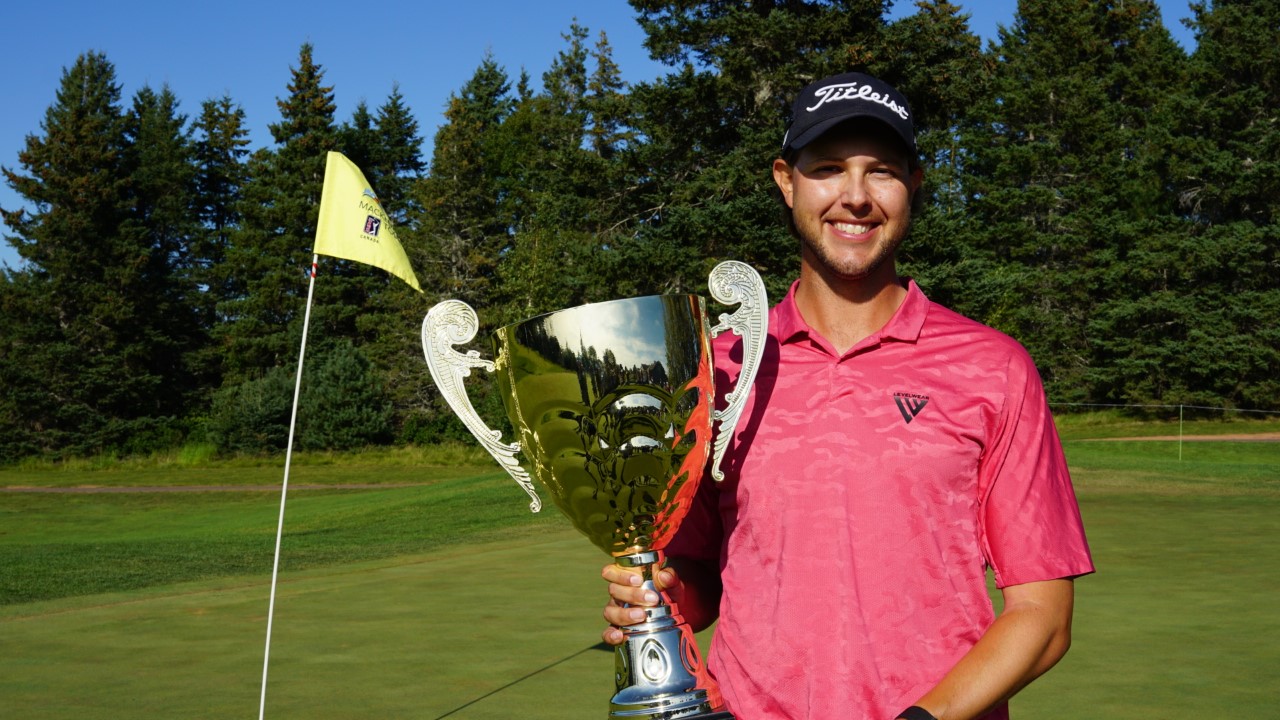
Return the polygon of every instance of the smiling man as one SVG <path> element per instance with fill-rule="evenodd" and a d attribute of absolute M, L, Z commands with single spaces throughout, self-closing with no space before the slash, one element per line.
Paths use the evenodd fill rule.
<path fill-rule="evenodd" d="M 1058 661 L 1069 647 L 1075 577 L 1094 571 L 1074 494 L 1036 368 L 1023 348 L 1011 338 L 931 302 L 914 282 L 897 276 L 896 251 L 909 233 L 922 182 L 909 103 L 895 88 L 871 76 L 851 72 L 810 84 L 796 99 L 781 154 L 771 168 L 800 248 L 800 276 L 770 316 L 769 349 L 725 461 L 725 481 L 704 482 L 657 578 L 695 630 L 718 620 L 708 662 L 729 710 L 743 720 L 786 718 L 881 720 L 959 720 L 1008 718 L 1007 699 Z M 639 586 L 638 576 L 610 564 L 603 573 L 610 586 L 604 640 L 615 644 L 657 596 Z M 725 333 L 715 345 L 717 368 L 737 373 L 733 338 Z M 985 587 L 989 569 L 1003 595 L 1003 610 L 996 616 Z"/>

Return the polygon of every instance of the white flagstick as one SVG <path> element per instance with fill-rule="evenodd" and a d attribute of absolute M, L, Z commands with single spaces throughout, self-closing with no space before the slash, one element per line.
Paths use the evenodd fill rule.
<path fill-rule="evenodd" d="M 275 548 L 268 614 L 262 680 L 259 720 L 264 718 L 269 656 L 271 643 L 272 627 L 285 508 L 298 405 L 299 401 L 303 367 L 318 259 L 318 253 L 313 255 L 304 322 L 290 423 Z"/>

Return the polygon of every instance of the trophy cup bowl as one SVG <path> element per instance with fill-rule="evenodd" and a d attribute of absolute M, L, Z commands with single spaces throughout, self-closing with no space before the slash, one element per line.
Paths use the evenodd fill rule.
<path fill-rule="evenodd" d="M 739 307 L 708 331 L 704 299 L 694 295 L 649 296 L 589 304 L 537 316 L 496 330 L 492 336 L 495 361 L 483 360 L 477 351 L 461 353 L 451 347 L 474 339 L 479 325 L 475 312 L 461 301 L 447 300 L 430 309 L 422 325 L 423 348 L 432 376 L 446 401 L 472 433 L 530 497 L 533 512 L 542 508 L 533 477 L 580 532 L 621 566 L 639 569 L 644 586 L 663 597 L 640 624 L 623 628 L 626 640 L 615 649 L 615 689 L 609 717 L 649 720 L 733 717 L 717 710 L 718 692 L 710 684 L 691 631 L 668 598 L 655 587 L 653 573 L 663 560 L 662 551 L 686 515 L 710 458 L 712 477 L 722 479 L 719 465 L 761 360 L 767 320 L 767 303 L 762 281 L 751 267 L 733 260 L 716 266 L 709 279 L 713 298 Z M 474 411 L 462 381 L 476 367 L 492 372 L 518 440 L 507 444 Z M 716 411 L 711 338 L 728 328 L 743 337 L 744 363 L 734 391 L 725 395 L 726 408 Z"/>

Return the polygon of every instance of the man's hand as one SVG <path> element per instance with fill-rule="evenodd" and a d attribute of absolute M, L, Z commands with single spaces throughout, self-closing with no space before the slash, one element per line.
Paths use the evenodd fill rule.
<path fill-rule="evenodd" d="M 611 645 L 620 645 L 624 640 L 624 634 L 620 628 L 642 622 L 645 618 L 644 608 L 657 606 L 662 598 L 653 590 L 644 588 L 640 568 L 625 568 L 615 564 L 609 564 L 602 569 L 602 578 L 608 583 L 609 601 L 604 609 L 603 617 L 611 625 L 602 632 L 602 640 Z M 669 568 L 663 568 L 654 573 L 654 584 L 677 603 L 682 587 L 676 572 Z"/>

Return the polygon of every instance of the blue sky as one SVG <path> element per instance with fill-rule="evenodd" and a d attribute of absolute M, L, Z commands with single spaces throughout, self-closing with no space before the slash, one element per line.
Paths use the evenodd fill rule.
<path fill-rule="evenodd" d="M 271 143 L 267 125 L 279 119 L 275 101 L 283 96 L 301 43 L 312 42 L 328 83 L 334 87 L 338 121 L 345 121 L 361 99 L 376 110 L 396 83 L 420 123 L 426 155 L 448 97 L 469 78 L 488 50 L 514 79 L 524 67 L 536 82 L 564 43 L 562 36 L 575 18 L 595 36 L 604 30 L 626 81 L 652 80 L 665 70 L 649 58 L 633 11 L 624 0 L 475 0 L 460 2 L 386 0 L 369 4 L 281 1 L 158 2 L 48 0 L 10 3 L 3 16 L 9 31 L 0 47 L 0 63 L 7 75 L 0 118 L 0 165 L 21 171 L 18 156 L 28 134 L 39 134 L 44 113 L 54 100 L 63 70 L 85 51 L 103 51 L 115 66 L 126 106 L 140 86 L 171 87 L 187 116 L 196 116 L 203 100 L 227 94 L 244 108 L 254 148 Z M 994 38 L 998 25 L 1011 23 L 1017 0 L 960 1 L 972 15 L 971 26 L 983 38 Z M 1191 47 L 1191 35 L 1177 20 L 1189 14 L 1187 0 L 1160 0 L 1166 25 L 1184 47 Z M 21 198 L 0 181 L 0 208 L 21 207 Z M 7 243 L 0 242 L 0 263 L 16 266 L 19 258 Z M 912 13 L 913 2 L 897 0 L 894 16 Z"/>

